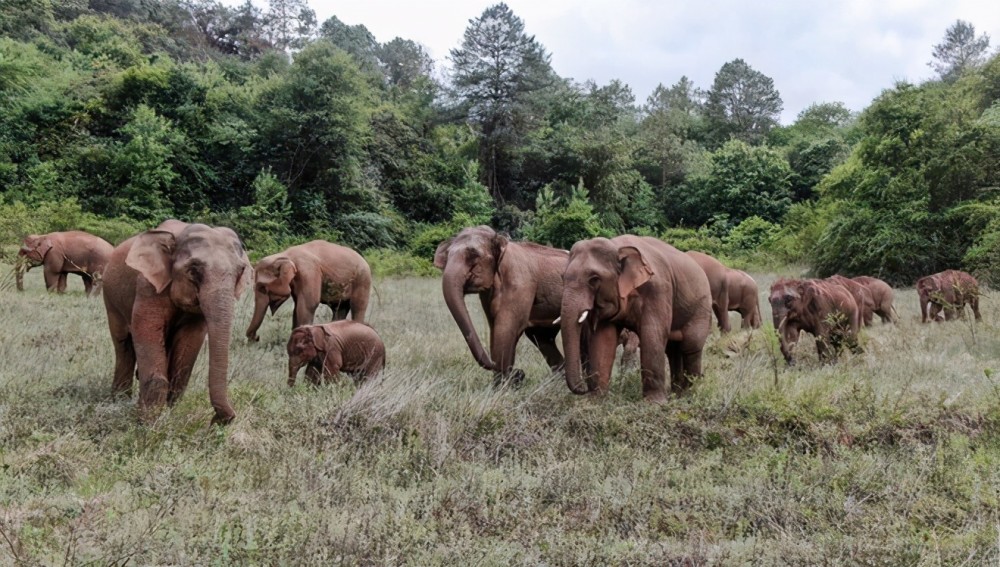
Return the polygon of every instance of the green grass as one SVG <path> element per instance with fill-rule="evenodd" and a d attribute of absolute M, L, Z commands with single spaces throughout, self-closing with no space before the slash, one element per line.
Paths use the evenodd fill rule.
<path fill-rule="evenodd" d="M 151 426 L 138 426 L 134 402 L 109 400 L 113 356 L 102 301 L 85 299 L 79 279 L 71 278 L 69 295 L 47 295 L 33 270 L 24 293 L 0 292 L 0 564 L 354 565 L 861 564 L 995 564 L 1000 558 L 1000 376 L 987 376 L 1000 367 L 1000 308 L 987 296 L 983 302 L 985 323 L 920 324 L 915 292 L 898 292 L 899 327 L 879 325 L 863 332 L 864 355 L 844 355 L 838 365 L 819 366 L 811 337 L 799 342 L 797 368 L 786 369 L 775 345 L 760 332 L 710 337 L 703 376 L 686 396 L 659 407 L 642 403 L 637 369 L 615 370 L 611 393 L 603 399 L 573 396 L 528 343 L 519 346 L 518 357 L 529 378 L 520 390 L 493 390 L 490 375 L 476 366 L 442 301 L 438 279 L 383 279 L 369 315 L 387 345 L 387 370 L 382 380 L 357 387 L 349 382 L 320 388 L 285 386 L 285 338 L 290 328 L 290 307 L 265 320 L 259 344 L 233 343 L 230 393 L 239 416 L 228 429 L 210 428 L 204 352 L 183 400 Z M 237 338 L 250 321 L 252 298 L 240 301 Z M 772 278 L 759 276 L 763 296 Z"/>

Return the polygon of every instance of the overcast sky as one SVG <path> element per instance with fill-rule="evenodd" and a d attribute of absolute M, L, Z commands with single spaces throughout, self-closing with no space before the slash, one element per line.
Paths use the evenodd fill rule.
<path fill-rule="evenodd" d="M 959 18 L 973 23 L 978 34 L 989 33 L 992 53 L 1000 42 L 1000 2 L 993 0 L 774 0 L 759 2 L 742 0 L 507 0 L 508 7 L 525 22 L 526 30 L 551 53 L 553 67 L 559 75 L 581 81 L 592 79 L 602 85 L 616 78 L 628 84 L 641 104 L 659 82 L 669 87 L 685 74 L 701 89 L 708 89 L 722 64 L 741 57 L 753 68 L 772 78 L 784 102 L 781 123 L 791 124 L 799 112 L 813 102 L 841 101 L 853 110 L 861 110 L 897 80 L 921 81 L 934 76 L 928 64 L 933 46 L 942 41 L 946 29 Z M 334 15 L 347 24 L 364 24 L 383 44 L 398 36 L 423 44 L 440 65 L 445 64 L 449 50 L 459 46 L 468 23 L 496 1 L 474 0 L 308 0 L 320 23 Z"/>

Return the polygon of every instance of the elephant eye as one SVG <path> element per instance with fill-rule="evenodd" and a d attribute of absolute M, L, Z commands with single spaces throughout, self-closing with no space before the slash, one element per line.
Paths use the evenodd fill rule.
<path fill-rule="evenodd" d="M 588 279 L 588 283 L 590 286 L 594 286 L 596 287 L 600 282 L 600 277 L 596 274 L 591 274 L 589 278 Z"/>

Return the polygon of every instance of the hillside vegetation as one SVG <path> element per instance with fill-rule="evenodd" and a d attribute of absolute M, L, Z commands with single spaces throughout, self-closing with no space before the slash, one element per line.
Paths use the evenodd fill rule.
<path fill-rule="evenodd" d="M 288 307 L 264 322 L 260 344 L 232 343 L 231 396 L 239 417 L 229 428 L 210 428 L 203 354 L 185 398 L 150 426 L 138 426 L 134 401 L 109 400 L 113 353 L 101 301 L 84 299 L 76 279 L 65 297 L 46 294 L 33 271 L 25 293 L 5 292 L 0 316 L 0 527 L 0 564 L 528 564 L 571 565 L 635 564 L 982 564 L 996 562 L 1000 477 L 1000 388 L 993 370 L 1000 368 L 1000 332 L 991 324 L 920 324 L 915 292 L 898 293 L 899 327 L 877 325 L 863 332 L 864 355 L 847 355 L 836 365 L 819 366 L 810 338 L 802 339 L 799 366 L 787 370 L 765 331 L 712 335 L 706 350 L 705 375 L 686 396 L 659 407 L 642 403 L 637 369 L 616 368 L 610 393 L 602 399 L 573 396 L 560 377 L 549 375 L 540 354 L 522 341 L 517 355 L 529 378 L 520 390 L 493 390 L 489 373 L 478 368 L 448 314 L 435 279 L 393 279 L 378 282 L 381 297 L 369 314 L 388 346 L 386 374 L 373 384 L 287 387 L 284 346 L 291 319 Z M 238 328 L 248 323 L 253 303 L 245 298 L 239 305 Z M 985 321 L 1000 317 L 995 301 L 984 301 Z M 773 279 L 758 275 L 763 290 Z"/>
<path fill-rule="evenodd" d="M 317 236 L 365 250 L 390 250 L 428 260 L 435 244 L 464 226 L 487 224 L 526 239 L 565 247 L 582 238 L 627 233 L 662 236 L 673 244 L 771 265 L 798 261 L 820 275 L 865 273 L 910 286 L 919 275 L 960 267 L 991 281 L 1000 265 L 997 191 L 1000 168 L 1000 57 L 989 55 L 989 39 L 961 20 L 947 29 L 943 43 L 928 49 L 940 77 L 921 84 L 893 83 L 860 114 L 835 101 L 815 101 L 790 124 L 780 126 L 781 86 L 739 57 L 720 66 L 711 85 L 696 85 L 686 77 L 668 77 L 642 102 L 623 81 L 576 81 L 559 76 L 550 64 L 551 55 L 510 8 L 501 2 L 476 15 L 447 57 L 448 73 L 420 45 L 407 38 L 375 38 L 364 25 L 348 25 L 334 17 L 320 23 L 304 0 L 280 0 L 229 7 L 212 0 L 17 0 L 0 6 L 0 219 L 23 218 L 25 222 L 0 221 L 0 244 L 13 244 L 27 231 L 45 232 L 67 226 L 65 211 L 88 215 L 87 227 L 114 242 L 169 217 L 236 228 L 256 257 Z"/>

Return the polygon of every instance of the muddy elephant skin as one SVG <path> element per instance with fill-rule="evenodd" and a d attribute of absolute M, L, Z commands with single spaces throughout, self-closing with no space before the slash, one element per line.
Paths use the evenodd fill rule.
<path fill-rule="evenodd" d="M 358 381 L 370 379 L 383 370 L 385 365 L 385 347 L 377 332 L 367 324 L 346 320 L 341 320 L 325 324 L 300 326 L 293 331 L 286 346 L 289 359 L 288 386 L 294 386 L 298 372 L 303 366 L 307 366 L 306 377 L 314 385 L 339 379 L 339 373 L 353 374 Z"/>
<path fill-rule="evenodd" d="M 34 266 L 43 266 L 46 288 L 51 292 L 64 293 L 67 286 L 67 274 L 76 274 L 81 276 L 88 297 L 100 294 L 102 274 L 114 248 L 111 244 L 97 236 L 81 231 L 65 231 L 25 237 L 18 253 L 25 272 Z"/>

